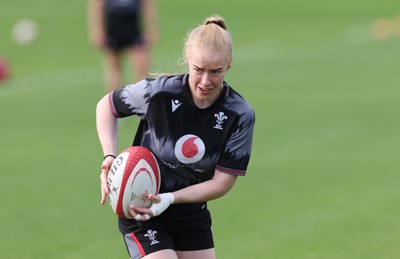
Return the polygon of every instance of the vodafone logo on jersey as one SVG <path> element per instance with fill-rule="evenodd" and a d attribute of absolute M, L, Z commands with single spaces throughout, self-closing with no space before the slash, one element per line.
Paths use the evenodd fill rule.
<path fill-rule="evenodd" d="M 176 143 L 174 152 L 179 161 L 185 164 L 189 164 L 194 163 L 202 159 L 205 153 L 205 146 L 203 141 L 197 136 L 192 134 L 188 134 L 181 137 Z"/>

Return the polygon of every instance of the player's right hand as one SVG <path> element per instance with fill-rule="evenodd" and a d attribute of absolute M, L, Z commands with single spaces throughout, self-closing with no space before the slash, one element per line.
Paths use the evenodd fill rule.
<path fill-rule="evenodd" d="M 101 166 L 101 172 L 100 176 L 101 184 L 101 200 L 100 204 L 102 205 L 105 204 L 109 191 L 109 189 L 107 181 L 108 174 L 112 164 L 115 158 L 111 157 L 106 157 L 103 162 Z"/>

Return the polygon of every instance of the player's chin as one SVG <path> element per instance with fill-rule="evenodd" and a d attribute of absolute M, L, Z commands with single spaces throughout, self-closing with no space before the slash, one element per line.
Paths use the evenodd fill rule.
<path fill-rule="evenodd" d="M 207 101 L 213 96 L 212 92 L 213 94 L 212 90 L 203 91 L 203 90 L 198 89 L 196 92 L 196 96 L 199 101 Z"/>

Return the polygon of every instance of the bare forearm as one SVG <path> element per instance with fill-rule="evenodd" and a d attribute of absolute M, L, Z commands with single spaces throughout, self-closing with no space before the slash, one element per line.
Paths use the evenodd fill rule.
<path fill-rule="evenodd" d="M 144 22 L 145 29 L 145 33 L 150 41 L 149 43 L 151 44 L 158 40 L 159 29 L 158 16 L 157 7 L 154 1 L 152 0 L 143 0 L 142 3 L 142 11 Z"/>
<path fill-rule="evenodd" d="M 106 96 L 101 99 L 97 105 L 96 110 L 96 124 L 98 136 L 101 144 L 104 155 L 110 154 L 117 155 L 118 135 L 117 118 L 115 118 L 111 112 L 110 103 L 109 105 L 108 96 Z"/>
<path fill-rule="evenodd" d="M 104 21 L 103 15 L 104 1 L 102 0 L 89 0 L 88 5 L 88 25 L 90 37 L 93 39 L 97 38 L 100 34 L 104 33 Z"/>
<path fill-rule="evenodd" d="M 235 182 L 237 177 L 220 172 L 216 171 L 214 178 L 208 181 L 187 187 L 183 189 L 173 192 L 175 199 L 175 203 L 192 203 L 205 202 L 219 198 L 223 196 L 230 191 L 233 186 Z"/>

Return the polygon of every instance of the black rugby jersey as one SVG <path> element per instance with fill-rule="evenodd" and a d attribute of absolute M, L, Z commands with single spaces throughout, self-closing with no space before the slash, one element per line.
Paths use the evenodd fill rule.
<path fill-rule="evenodd" d="M 158 159 L 162 177 L 160 193 L 174 191 L 212 178 L 216 169 L 223 172 L 235 175 L 245 175 L 250 157 L 255 119 L 254 111 L 244 99 L 225 82 L 223 92 L 217 101 L 211 106 L 205 109 L 197 108 L 192 99 L 188 83 L 188 75 L 174 75 L 176 76 L 160 77 L 153 79 L 146 79 L 134 84 L 115 90 L 109 97 L 112 109 L 113 115 L 117 117 L 124 117 L 137 114 L 142 120 L 135 138 L 135 145 L 141 145 L 151 150 Z"/>

